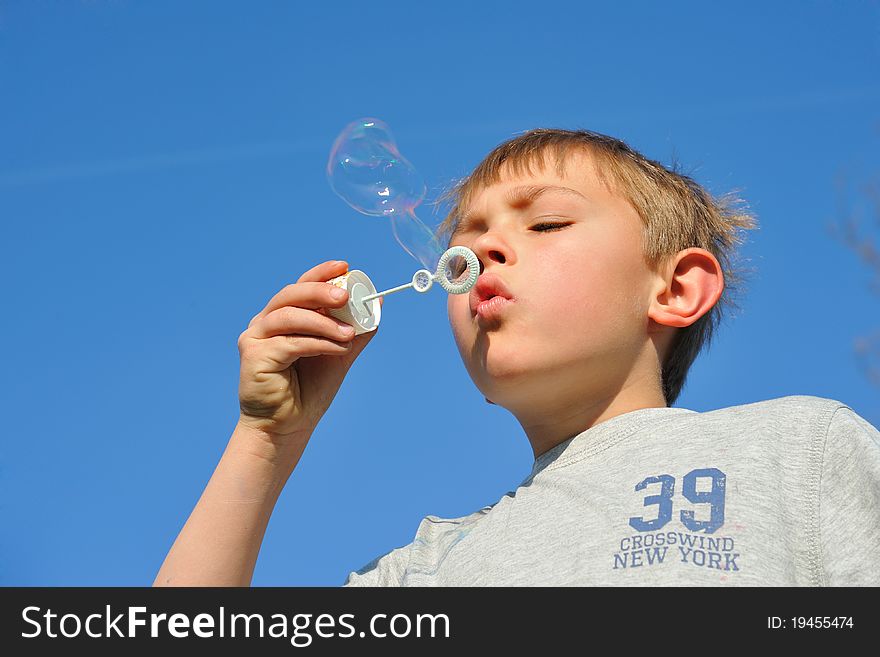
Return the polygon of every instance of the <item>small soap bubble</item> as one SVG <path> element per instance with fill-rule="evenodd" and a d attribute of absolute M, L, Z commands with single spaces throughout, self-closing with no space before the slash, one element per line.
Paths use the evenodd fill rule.
<path fill-rule="evenodd" d="M 430 275 L 427 271 L 421 270 L 416 274 L 416 284 L 419 289 L 424 289 L 428 287 L 431 281 Z"/>
<path fill-rule="evenodd" d="M 467 261 L 462 255 L 453 255 L 448 261 L 443 273 L 449 281 L 455 284 L 460 284 L 466 280 L 469 274 Z"/>

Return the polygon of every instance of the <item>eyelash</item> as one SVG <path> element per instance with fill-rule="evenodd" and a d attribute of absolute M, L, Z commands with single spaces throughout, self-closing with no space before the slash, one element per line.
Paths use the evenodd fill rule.
<path fill-rule="evenodd" d="M 555 230 L 559 230 L 568 226 L 572 224 L 565 223 L 558 223 L 542 222 L 532 227 L 533 230 L 537 228 L 546 227 L 552 227 L 552 229 L 547 231 L 537 231 L 540 232 L 554 232 Z"/>

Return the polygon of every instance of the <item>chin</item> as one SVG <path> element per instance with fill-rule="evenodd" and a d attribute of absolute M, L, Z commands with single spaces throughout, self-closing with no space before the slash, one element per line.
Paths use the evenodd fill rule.
<path fill-rule="evenodd" d="M 468 369 L 472 379 L 483 392 L 493 401 L 497 401 L 493 395 L 504 396 L 500 391 L 519 387 L 524 381 L 528 381 L 534 374 L 533 368 L 525 359 L 522 353 L 512 349 L 502 350 L 491 348 L 486 352 L 480 353 L 470 365 Z"/>
<path fill-rule="evenodd" d="M 529 376 L 530 370 L 526 363 L 521 362 L 521 357 L 514 355 L 507 357 L 500 357 L 497 355 L 488 355 L 482 364 L 482 368 L 485 376 L 491 380 L 496 381 L 500 384 L 511 383 Z"/>

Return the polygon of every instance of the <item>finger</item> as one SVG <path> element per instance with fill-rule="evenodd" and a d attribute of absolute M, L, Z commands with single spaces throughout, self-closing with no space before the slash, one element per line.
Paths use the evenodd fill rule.
<path fill-rule="evenodd" d="M 297 284 L 305 282 L 324 282 L 347 272 L 348 266 L 347 261 L 325 261 L 307 271 L 298 278 Z M 284 288 L 270 300 L 269 304 L 249 322 L 248 327 L 261 318 L 279 306 L 277 302 L 280 296 L 285 296 L 285 290 L 288 290 L 287 295 L 291 294 L 288 289 L 294 285 L 289 285 Z M 335 298 L 331 303 L 335 303 Z"/>
<path fill-rule="evenodd" d="M 263 339 L 279 335 L 309 335 L 323 337 L 339 341 L 348 341 L 354 337 L 354 329 L 349 325 L 333 317 L 321 314 L 309 309 L 292 306 L 284 306 L 273 311 L 256 322 L 249 330 L 251 337 Z"/>
<path fill-rule="evenodd" d="M 259 341 L 254 341 L 255 346 L 250 347 L 247 353 L 249 358 L 242 360 L 242 370 L 247 377 L 258 371 L 264 371 L 266 365 L 270 363 L 269 371 L 282 371 L 287 368 L 299 358 L 326 355 L 344 356 L 352 351 L 352 342 L 337 342 L 322 338 L 307 336 L 282 335 Z"/>
<path fill-rule="evenodd" d="M 325 261 L 302 274 L 297 282 L 320 282 L 329 280 L 329 279 L 346 273 L 348 266 L 347 261 Z"/>
<path fill-rule="evenodd" d="M 352 341 L 352 348 L 350 349 L 348 354 L 344 355 L 342 361 L 345 366 L 350 367 L 376 335 L 380 329 L 378 326 L 372 330 L 364 332 L 357 336 Z"/>
<path fill-rule="evenodd" d="M 344 306 L 348 301 L 348 292 L 344 290 L 345 294 L 340 298 L 332 297 L 331 292 L 342 289 L 327 282 L 299 282 L 284 287 L 269 301 L 262 311 L 255 316 L 255 320 L 260 320 L 279 308 L 290 306 L 313 309 L 326 308 L 336 308 Z"/>

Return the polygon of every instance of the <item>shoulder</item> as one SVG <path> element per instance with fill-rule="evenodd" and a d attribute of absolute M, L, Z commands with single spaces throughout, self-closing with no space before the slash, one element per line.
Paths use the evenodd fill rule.
<path fill-rule="evenodd" d="M 828 421 L 825 434 L 824 449 L 826 465 L 832 460 L 850 460 L 863 458 L 869 455 L 876 455 L 880 449 L 880 431 L 867 420 L 846 404 L 842 404 L 833 410 Z"/>
<path fill-rule="evenodd" d="M 873 481 L 880 481 L 880 432 L 867 420 L 854 411 L 848 404 L 836 399 L 805 395 L 793 395 L 730 408 L 739 410 L 741 414 L 762 418 L 759 422 L 771 429 L 780 450 L 796 455 L 803 450 L 809 454 L 811 476 L 822 481 L 823 495 L 828 494 L 828 486 L 839 486 L 841 482 L 858 470 L 864 473 L 872 471 L 868 477 Z"/>
<path fill-rule="evenodd" d="M 435 515 L 427 515 L 420 521 L 413 540 L 409 544 L 396 548 L 377 557 L 359 569 L 349 574 L 343 586 L 400 586 L 414 554 L 422 561 L 426 552 L 431 553 L 442 551 L 460 540 L 479 520 L 487 515 L 496 504 L 491 504 L 465 516 L 446 518 Z"/>
<path fill-rule="evenodd" d="M 841 433 L 849 435 L 863 434 L 866 438 L 876 439 L 877 429 L 846 403 L 837 399 L 806 395 L 791 395 L 731 408 L 743 409 L 741 412 L 767 416 L 779 421 L 796 421 L 801 427 L 808 423 L 820 434 L 826 437 Z"/>
<path fill-rule="evenodd" d="M 490 513 L 497 503 L 482 507 L 477 511 L 463 516 L 447 518 L 434 515 L 428 515 L 423 518 L 416 533 L 416 540 L 421 539 L 426 540 L 430 538 L 435 538 L 444 534 L 452 533 L 456 533 L 462 529 L 471 527 L 476 524 L 482 519 Z"/>
<path fill-rule="evenodd" d="M 826 428 L 837 410 L 849 407 L 844 403 L 835 399 L 809 395 L 790 395 L 770 399 L 726 407 L 702 413 L 703 416 L 720 420 L 728 419 L 746 423 L 765 424 L 769 423 L 783 431 L 793 426 L 801 430 L 808 428 L 814 433 Z"/>
<path fill-rule="evenodd" d="M 864 585 L 877 586 L 880 582 L 877 569 L 870 566 L 880 561 L 880 431 L 846 404 L 834 410 L 823 437 L 818 503 L 819 513 L 819 558 L 823 582 L 829 585 Z"/>
<path fill-rule="evenodd" d="M 808 395 L 789 395 L 780 397 L 757 401 L 723 408 L 713 412 L 727 411 L 745 413 L 782 414 L 793 414 L 807 412 L 812 414 L 833 411 L 847 404 L 837 400 L 823 397 Z"/>

